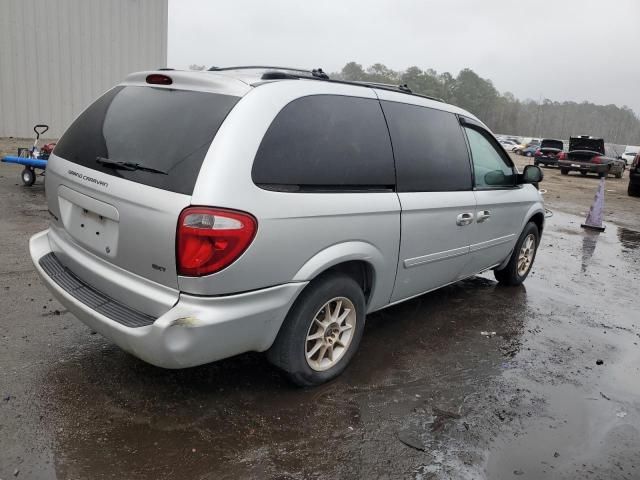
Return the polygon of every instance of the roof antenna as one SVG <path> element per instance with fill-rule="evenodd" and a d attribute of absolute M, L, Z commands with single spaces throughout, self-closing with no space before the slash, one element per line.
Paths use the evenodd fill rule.
<path fill-rule="evenodd" d="M 321 69 L 323 68 L 319 68 L 317 69 L 313 69 L 311 72 L 312 76 L 322 79 L 324 79 L 328 80 L 329 78 L 329 76 Z"/>
<path fill-rule="evenodd" d="M 404 84 L 402 84 L 398 85 L 398 89 L 404 92 L 409 93 L 413 93 L 411 89 L 410 89 L 406 83 Z"/>

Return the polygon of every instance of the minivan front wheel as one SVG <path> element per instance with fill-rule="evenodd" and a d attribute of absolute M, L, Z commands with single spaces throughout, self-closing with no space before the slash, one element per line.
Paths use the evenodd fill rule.
<path fill-rule="evenodd" d="M 500 284 L 515 286 L 522 284 L 527 277 L 532 267 L 536 254 L 539 241 L 539 231 L 537 225 L 533 222 L 529 222 L 525 227 L 513 251 L 508 264 L 502 270 L 494 270 L 494 275 Z"/>
<path fill-rule="evenodd" d="M 301 294 L 289 312 L 273 345 L 267 353 L 267 358 L 274 364 L 284 370 L 292 381 L 301 386 L 309 386 L 321 384 L 338 376 L 346 367 L 355 354 L 360 342 L 364 328 L 365 318 L 365 300 L 363 292 L 357 282 L 350 277 L 342 274 L 329 274 L 313 281 Z"/>

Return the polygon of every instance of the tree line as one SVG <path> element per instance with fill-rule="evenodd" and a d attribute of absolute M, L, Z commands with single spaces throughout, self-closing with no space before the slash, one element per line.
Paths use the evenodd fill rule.
<path fill-rule="evenodd" d="M 348 62 L 340 72 L 330 74 L 331 78 L 353 81 L 363 81 L 396 84 L 406 84 L 413 92 L 438 98 L 465 109 L 476 115 L 486 123 L 494 132 L 533 137 L 545 137 L 567 139 L 573 135 L 587 134 L 604 138 L 608 143 L 640 145 L 640 121 L 628 106 L 619 107 L 615 105 L 597 105 L 589 102 L 555 101 L 545 99 L 538 101 L 528 99 L 523 101 L 518 99 L 510 92 L 500 93 L 489 79 L 484 79 L 470 69 L 462 69 L 455 78 L 449 72 L 439 73 L 432 69 L 423 70 L 415 66 L 410 67 L 402 71 L 395 71 L 379 63 L 366 68 L 355 62 Z"/>

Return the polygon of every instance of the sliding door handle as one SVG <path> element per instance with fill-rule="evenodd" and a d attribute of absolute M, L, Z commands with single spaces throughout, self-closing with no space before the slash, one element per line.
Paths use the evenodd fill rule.
<path fill-rule="evenodd" d="M 459 226 L 463 226 L 471 224 L 473 221 L 473 214 L 469 212 L 465 213 L 462 213 L 457 216 L 456 223 Z"/>
<path fill-rule="evenodd" d="M 481 223 L 487 220 L 491 217 L 491 212 L 488 210 L 482 210 L 477 213 L 477 217 L 476 219 L 477 223 Z"/>

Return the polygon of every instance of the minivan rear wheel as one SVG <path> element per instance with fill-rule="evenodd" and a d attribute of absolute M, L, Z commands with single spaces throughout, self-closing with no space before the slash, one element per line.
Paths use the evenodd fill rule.
<path fill-rule="evenodd" d="M 313 281 L 299 296 L 287 316 L 274 343 L 267 353 L 268 360 L 286 372 L 291 381 L 301 386 L 317 385 L 331 380 L 339 375 L 346 367 L 355 354 L 360 342 L 364 328 L 365 318 L 365 299 L 362 289 L 354 279 L 343 274 L 329 274 Z"/>
<path fill-rule="evenodd" d="M 527 277 L 532 267 L 536 254 L 539 241 L 539 231 L 537 225 L 533 222 L 529 222 L 525 227 L 513 251 L 508 264 L 502 270 L 494 270 L 494 276 L 498 282 L 505 285 L 516 286 L 522 284 Z"/>

